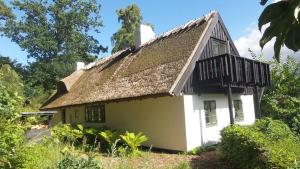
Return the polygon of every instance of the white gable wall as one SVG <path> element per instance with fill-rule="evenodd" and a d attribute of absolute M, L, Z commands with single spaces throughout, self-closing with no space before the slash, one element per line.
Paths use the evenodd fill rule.
<path fill-rule="evenodd" d="M 227 95 L 221 94 L 204 94 L 199 96 L 197 95 L 184 95 L 184 104 L 185 116 L 186 132 L 187 146 L 187 150 L 190 150 L 196 147 L 203 145 L 209 144 L 220 141 L 220 131 L 225 127 L 229 125 L 230 123 L 228 104 Z M 242 100 L 243 106 L 244 120 L 236 123 L 243 124 L 250 124 L 254 123 L 255 119 L 254 110 L 253 99 L 253 95 L 233 95 L 233 100 L 239 98 Z M 216 100 L 217 125 L 213 126 L 206 126 L 205 120 L 204 103 L 205 100 Z"/>

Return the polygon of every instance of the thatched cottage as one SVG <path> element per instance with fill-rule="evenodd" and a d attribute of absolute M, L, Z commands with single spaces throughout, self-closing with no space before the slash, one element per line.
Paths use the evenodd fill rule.
<path fill-rule="evenodd" d="M 56 93 L 44 104 L 41 110 L 57 110 L 52 120 L 52 124 L 63 123 L 81 123 L 87 126 L 105 126 L 123 131 L 142 132 L 150 138 L 146 145 L 165 149 L 186 151 L 198 146 L 218 141 L 220 137 L 220 130 L 231 123 L 250 124 L 255 121 L 255 115 L 259 117 L 259 92 L 261 88 L 270 84 L 269 65 L 240 56 L 226 29 L 222 20 L 217 12 L 212 12 L 202 18 L 193 20 L 162 35 L 156 37 L 149 26 L 142 25 L 137 31 L 137 44 L 133 47 L 115 53 L 108 57 L 85 66 L 59 82 Z"/>

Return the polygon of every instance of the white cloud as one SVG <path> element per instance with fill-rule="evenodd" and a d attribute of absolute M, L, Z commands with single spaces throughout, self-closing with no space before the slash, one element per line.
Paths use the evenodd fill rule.
<path fill-rule="evenodd" d="M 250 49 L 258 56 L 262 54 L 265 58 L 269 60 L 270 58 L 271 60 L 274 55 L 274 51 L 273 47 L 275 40 L 275 38 L 274 38 L 264 46 L 264 48 L 262 51 L 259 45 L 260 37 L 261 39 L 264 30 L 264 26 L 262 32 L 259 31 L 257 25 L 252 23 L 250 26 L 245 29 L 246 34 L 242 36 L 235 40 L 234 41 L 235 44 L 241 56 L 250 57 L 251 57 L 251 53 L 247 50 Z M 284 57 L 291 55 L 296 56 L 296 58 L 300 59 L 300 52 L 296 52 L 296 53 L 289 49 L 285 47 L 284 46 L 281 50 L 281 55 Z"/>

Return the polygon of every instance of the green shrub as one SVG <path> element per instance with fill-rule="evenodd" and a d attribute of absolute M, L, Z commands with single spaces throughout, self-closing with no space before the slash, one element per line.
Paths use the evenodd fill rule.
<path fill-rule="evenodd" d="M 13 166 L 17 166 L 22 163 L 22 159 L 18 158 L 16 158 L 16 152 L 22 144 L 24 140 L 24 132 L 23 128 L 19 122 L 8 120 L 1 118 L 0 119 L 0 168 L 10 168 Z"/>
<path fill-rule="evenodd" d="M 139 149 L 137 148 L 143 145 L 141 144 L 149 139 L 144 135 L 141 132 L 137 134 L 126 131 L 127 132 L 123 135 L 120 135 L 120 136 L 124 142 L 125 142 L 128 147 L 128 155 L 133 156 L 139 155 L 140 153 Z M 125 150 L 124 152 L 126 152 Z"/>
<path fill-rule="evenodd" d="M 60 150 L 62 150 L 64 146 L 64 145 L 54 143 L 49 140 L 46 140 L 41 143 L 35 144 L 24 144 L 21 148 L 17 150 L 15 158 L 17 159 L 21 159 L 22 161 L 21 162 L 23 163 L 19 163 L 18 167 L 14 166 L 17 168 L 32 169 L 51 168 L 55 168 L 62 155 L 61 156 Z"/>
<path fill-rule="evenodd" d="M 100 162 L 95 159 L 91 154 L 83 154 L 79 156 L 74 154 L 67 151 L 65 152 L 63 152 L 63 157 L 61 161 L 60 160 L 57 166 L 58 169 L 101 169 Z"/>
<path fill-rule="evenodd" d="M 117 131 L 106 130 L 99 133 L 99 134 L 108 144 L 110 148 L 116 141 L 116 140 L 120 138 L 120 133 Z"/>
<path fill-rule="evenodd" d="M 58 125 L 53 128 L 52 129 L 51 134 L 53 137 L 53 138 L 57 139 L 62 142 L 66 142 L 70 143 L 74 144 L 72 143 L 78 142 L 78 139 L 82 139 L 84 135 L 83 130 L 83 126 L 79 125 L 78 124 L 77 128 L 72 127 L 70 124 L 60 124 L 62 125 Z"/>
<path fill-rule="evenodd" d="M 266 119 L 258 120 L 254 125 L 250 126 L 244 126 L 234 125 L 224 128 L 221 132 L 222 139 L 220 148 L 222 156 L 230 161 L 235 167 L 248 169 L 257 168 L 265 169 L 266 168 L 284 168 L 293 167 L 295 161 L 300 159 L 300 143 L 298 139 L 294 136 L 292 132 L 284 122 L 267 118 Z"/>
<path fill-rule="evenodd" d="M 292 57 L 288 56 L 285 62 L 272 62 L 271 67 L 271 78 L 272 84 L 264 91 L 264 95 L 262 98 L 262 102 L 261 106 L 263 115 L 266 116 L 271 117 L 275 119 L 283 120 L 286 124 L 288 124 L 291 129 L 300 136 L 300 61 Z"/>

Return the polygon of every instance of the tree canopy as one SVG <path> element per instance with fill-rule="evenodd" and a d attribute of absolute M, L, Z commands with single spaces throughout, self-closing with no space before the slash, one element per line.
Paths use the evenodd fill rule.
<path fill-rule="evenodd" d="M 300 0 L 282 0 L 275 3 L 269 4 L 264 10 L 260 16 L 258 24 L 259 30 L 261 30 L 263 25 L 269 24 L 264 32 L 260 42 L 261 49 L 273 38 L 276 37 L 276 40 L 274 46 L 274 51 L 275 55 L 274 56 L 277 61 L 280 61 L 280 51 L 282 46 L 284 45 L 290 49 L 296 52 L 300 49 Z M 266 4 L 268 0 L 261 0 L 261 4 L 264 5 Z"/>
<path fill-rule="evenodd" d="M 2 1 L 4 0 L 0 0 L 0 20 L 5 20 L 5 19 L 13 17 L 13 15 L 11 9 Z"/>
<path fill-rule="evenodd" d="M 94 31 L 99 32 L 99 28 L 102 26 L 102 22 L 100 18 L 100 7 L 95 0 L 81 1 L 66 0 L 46 1 L 16 0 L 12 3 L 14 8 L 24 13 L 21 19 L 10 19 L 3 28 L 3 32 L 15 42 L 20 45 L 20 47 L 28 52 L 28 57 L 38 60 L 50 60 L 59 57 L 72 56 L 72 58 L 80 59 L 83 61 L 91 61 L 95 56 L 101 52 L 105 52 L 106 48 L 99 44 L 98 40 L 89 34 L 89 31 Z"/>
<path fill-rule="evenodd" d="M 141 13 L 139 7 L 135 4 L 133 4 L 126 7 L 116 11 L 116 12 L 118 16 L 118 21 L 121 22 L 121 28 L 115 33 L 113 35 L 111 39 L 113 46 L 112 53 L 116 52 L 123 49 L 133 46 L 134 46 L 135 42 L 135 31 L 142 21 L 143 17 L 142 19 Z"/>
<path fill-rule="evenodd" d="M 98 54 L 102 52 L 106 52 L 107 48 L 100 44 L 99 41 L 90 34 L 91 31 L 98 33 L 100 33 L 99 29 L 103 26 L 100 14 L 100 9 L 101 7 L 96 0 L 76 1 L 72 0 L 60 0 L 50 1 L 40 0 L 36 1 L 26 0 L 12 0 L 12 6 L 23 16 L 7 19 L 1 31 L 14 42 L 15 42 L 24 50 L 28 51 L 28 58 L 32 58 L 36 61 L 29 65 L 29 77 L 33 85 L 41 85 L 46 89 L 54 89 L 57 81 L 68 75 L 75 70 L 75 62 L 77 61 L 90 62 L 96 59 Z"/>

